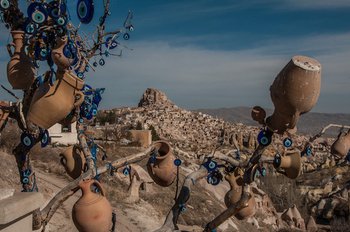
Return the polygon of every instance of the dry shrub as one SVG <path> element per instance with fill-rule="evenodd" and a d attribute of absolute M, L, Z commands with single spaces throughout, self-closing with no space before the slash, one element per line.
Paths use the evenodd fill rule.
<path fill-rule="evenodd" d="M 340 218 L 336 217 L 330 222 L 331 230 L 333 232 L 343 232 L 350 231 L 349 224 L 350 226 L 350 221 L 345 219 L 346 218 Z"/>
<path fill-rule="evenodd" d="M 295 204 L 304 219 L 308 217 L 309 213 L 306 204 L 306 196 L 302 195 L 296 184 L 296 180 L 289 179 L 283 175 L 269 175 L 261 178 L 261 186 L 259 186 L 262 190 L 266 192 L 272 201 L 277 211 L 281 212 Z"/>

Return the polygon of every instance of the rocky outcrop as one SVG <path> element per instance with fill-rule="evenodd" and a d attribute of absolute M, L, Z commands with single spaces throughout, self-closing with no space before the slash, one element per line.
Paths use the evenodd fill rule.
<path fill-rule="evenodd" d="M 293 206 L 283 212 L 281 216 L 282 220 L 286 222 L 291 228 L 297 228 L 303 230 L 305 230 L 306 229 L 304 219 L 302 218 L 300 213 L 295 204 Z"/>
<path fill-rule="evenodd" d="M 153 105 L 173 105 L 173 104 L 162 91 L 152 88 L 147 88 L 143 95 L 142 96 L 138 104 L 138 107 L 143 107 Z"/>

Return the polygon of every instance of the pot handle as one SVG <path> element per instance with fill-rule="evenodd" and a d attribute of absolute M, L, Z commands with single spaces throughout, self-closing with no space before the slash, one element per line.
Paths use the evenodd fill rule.
<path fill-rule="evenodd" d="M 101 195 L 105 197 L 106 195 L 105 196 L 105 191 L 100 182 L 94 179 L 92 184 L 95 184 L 100 191 Z"/>
<path fill-rule="evenodd" d="M 83 103 L 85 95 L 84 97 L 84 95 L 81 91 L 77 91 L 75 94 L 76 99 L 79 94 L 80 98 L 79 99 L 75 101 L 74 106 L 74 107 L 78 107 L 79 106 Z"/>
<path fill-rule="evenodd" d="M 15 48 L 15 44 L 13 43 L 9 43 L 11 44 L 7 44 L 7 50 L 11 58 L 13 55 L 13 51 L 12 53 L 11 47 Z"/>

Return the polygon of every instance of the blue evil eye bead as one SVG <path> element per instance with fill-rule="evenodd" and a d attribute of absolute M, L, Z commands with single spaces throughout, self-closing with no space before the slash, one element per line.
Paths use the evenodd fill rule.
<path fill-rule="evenodd" d="M 182 211 L 182 213 L 186 211 L 187 209 L 185 204 L 180 204 L 179 207 L 181 213 Z"/>
<path fill-rule="evenodd" d="M 207 177 L 207 181 L 209 185 L 210 184 L 214 186 L 218 185 L 219 184 L 221 180 L 220 177 L 220 173 L 218 172 L 212 172 L 214 173 L 210 173 Z"/>
<path fill-rule="evenodd" d="M 259 170 L 261 175 L 261 176 L 265 177 L 266 175 L 266 169 L 267 168 L 263 167 Z"/>
<path fill-rule="evenodd" d="M 174 160 L 174 165 L 178 167 L 182 164 L 182 161 L 181 160 L 177 158 L 177 159 Z"/>
<path fill-rule="evenodd" d="M 260 145 L 264 146 L 268 146 L 272 141 L 272 132 L 271 132 L 267 130 L 261 130 L 258 135 L 258 138 L 257 139 Z"/>
<path fill-rule="evenodd" d="M 308 157 L 312 155 L 312 148 L 309 146 L 307 146 L 305 150 L 305 152 Z"/>
<path fill-rule="evenodd" d="M 99 61 L 99 65 L 102 66 L 106 65 L 105 64 L 105 60 L 101 58 Z"/>
<path fill-rule="evenodd" d="M 104 53 L 105 56 L 108 57 L 110 56 L 110 54 L 108 50 L 107 49 Z"/>
<path fill-rule="evenodd" d="M 149 163 L 153 164 L 156 163 L 157 157 L 156 159 L 156 154 L 152 154 L 150 158 L 149 159 Z"/>
<path fill-rule="evenodd" d="M 83 87 L 83 91 L 86 96 L 87 94 L 87 96 L 92 94 L 92 91 L 88 91 L 92 89 L 93 88 L 89 85 L 85 84 Z"/>
<path fill-rule="evenodd" d="M 124 33 L 123 36 L 124 41 L 125 40 L 129 40 L 130 39 L 130 35 L 128 33 Z"/>
<path fill-rule="evenodd" d="M 281 164 L 281 155 L 278 153 L 277 153 L 274 158 L 273 164 L 275 168 L 279 168 Z"/>
<path fill-rule="evenodd" d="M 285 138 L 283 141 L 283 145 L 287 148 L 291 147 L 293 143 L 291 139 L 289 138 Z"/>
<path fill-rule="evenodd" d="M 47 130 L 44 130 L 41 136 L 41 147 L 46 147 L 49 143 L 49 134 Z"/>
<path fill-rule="evenodd" d="M 112 37 L 109 37 L 106 39 L 105 46 L 110 49 L 113 49 L 117 47 L 118 45 L 117 41 L 111 36 Z"/>
<path fill-rule="evenodd" d="M 91 114 L 94 116 L 96 116 L 98 112 L 96 107 L 93 107 L 91 110 Z"/>
<path fill-rule="evenodd" d="M 99 93 L 95 93 L 93 98 L 93 102 L 98 105 L 101 101 L 102 99 L 101 94 Z"/>
<path fill-rule="evenodd" d="M 84 77 L 84 73 L 82 72 L 77 72 L 77 77 L 81 79 L 85 78 Z"/>
<path fill-rule="evenodd" d="M 25 28 L 24 28 L 26 33 L 29 34 L 34 34 L 36 30 L 36 25 L 34 23 L 30 22 L 29 22 L 25 24 Z"/>
<path fill-rule="evenodd" d="M 89 72 L 90 68 L 91 67 L 87 65 L 85 68 L 85 72 Z"/>
<path fill-rule="evenodd" d="M 41 50 L 40 48 L 40 57 L 44 60 L 46 60 L 47 57 L 49 52 L 46 48 L 42 48 Z"/>
<path fill-rule="evenodd" d="M 72 59 L 76 57 L 77 50 L 75 46 L 73 44 L 69 43 L 70 44 L 65 45 L 63 49 L 63 52 L 64 56 L 70 59 Z"/>
<path fill-rule="evenodd" d="M 29 134 L 25 132 L 23 134 L 22 132 L 21 138 L 21 142 L 25 147 L 30 148 L 34 145 L 34 138 Z"/>
<path fill-rule="evenodd" d="M 56 23 L 60 26 L 65 26 L 67 22 L 66 18 L 62 16 L 60 18 L 59 16 L 56 20 Z"/>
<path fill-rule="evenodd" d="M 9 8 L 11 4 L 10 4 L 9 0 L 1 0 L 0 2 L 0 6 L 2 10 L 5 10 Z"/>
<path fill-rule="evenodd" d="M 38 24 L 41 24 L 45 22 L 47 18 L 48 14 L 46 9 L 43 4 L 42 4 L 38 2 L 34 2 L 30 4 L 27 10 L 28 17 L 34 22 Z"/>
<path fill-rule="evenodd" d="M 23 185 L 24 184 L 28 184 L 29 182 L 29 178 L 26 176 L 24 176 L 21 181 Z"/>
<path fill-rule="evenodd" d="M 123 174 L 126 176 L 128 176 L 130 174 L 131 168 L 128 166 L 126 166 L 123 170 Z"/>
<path fill-rule="evenodd" d="M 94 4 L 93 0 L 78 0 L 77 7 L 77 15 L 79 19 L 83 24 L 87 24 L 90 23 L 93 18 L 94 12 Z"/>
<path fill-rule="evenodd" d="M 95 60 L 95 62 L 93 62 L 93 66 L 96 67 L 98 66 L 98 64 Z"/>
<path fill-rule="evenodd" d="M 217 164 L 216 162 L 212 160 L 208 160 L 204 165 L 208 171 L 208 172 L 212 172 L 213 171 L 217 168 Z"/>
<path fill-rule="evenodd" d="M 128 25 L 130 26 L 126 27 L 128 30 L 132 32 L 133 30 L 134 32 L 134 28 L 133 25 Z"/>

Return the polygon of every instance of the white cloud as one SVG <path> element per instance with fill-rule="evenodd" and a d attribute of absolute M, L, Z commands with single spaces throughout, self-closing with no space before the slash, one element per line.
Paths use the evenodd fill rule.
<path fill-rule="evenodd" d="M 272 41 L 259 48 L 249 50 L 231 51 L 208 50 L 196 47 L 175 47 L 163 42 L 145 42 L 133 43 L 134 51 L 130 52 L 126 51 L 124 57 L 120 59 L 109 59 L 107 65 L 94 76 L 88 77 L 97 85 L 107 87 L 105 106 L 126 105 L 136 105 L 139 98 L 144 90 L 148 87 L 155 87 L 165 91 L 172 100 L 181 106 L 190 108 L 223 107 L 244 105 L 249 106 L 259 104 L 270 107 L 269 86 L 277 74 L 294 54 L 308 55 L 317 58 L 323 66 L 323 76 L 321 97 L 315 111 L 321 111 L 350 112 L 350 110 L 343 107 L 348 105 L 350 80 L 348 72 L 348 57 L 350 57 L 350 45 L 346 42 L 350 34 L 319 36 L 295 40 Z"/>

